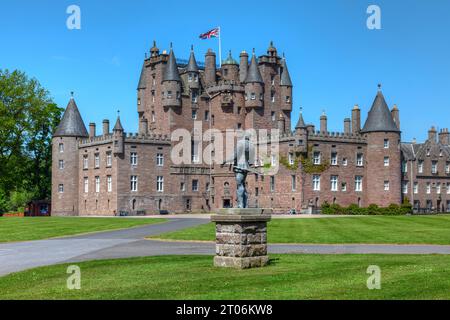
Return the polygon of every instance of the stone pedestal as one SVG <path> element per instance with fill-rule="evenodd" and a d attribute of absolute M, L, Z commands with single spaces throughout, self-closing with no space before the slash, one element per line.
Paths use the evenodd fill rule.
<path fill-rule="evenodd" d="M 267 254 L 267 222 L 271 220 L 272 209 L 221 209 L 218 215 L 212 215 L 211 220 L 216 223 L 216 255 L 214 259 L 214 266 L 219 267 L 227 267 L 243 269 L 248 268 L 253 268 L 266 266 L 269 262 L 269 258 Z"/>

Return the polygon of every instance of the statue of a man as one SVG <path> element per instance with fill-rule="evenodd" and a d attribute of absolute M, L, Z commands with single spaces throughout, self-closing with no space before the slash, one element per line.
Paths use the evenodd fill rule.
<path fill-rule="evenodd" d="M 235 152 L 233 158 L 224 162 L 225 163 L 233 163 L 233 171 L 235 174 L 237 186 L 237 198 L 238 208 L 248 208 L 248 194 L 246 188 L 246 180 L 248 172 L 253 171 L 249 168 L 254 164 L 254 148 L 248 136 L 245 136 L 244 139 L 238 140 Z"/>

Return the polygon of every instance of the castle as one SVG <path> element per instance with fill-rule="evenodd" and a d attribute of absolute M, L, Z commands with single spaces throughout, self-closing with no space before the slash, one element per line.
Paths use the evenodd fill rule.
<path fill-rule="evenodd" d="M 164 210 L 172 213 L 191 212 L 212 212 L 224 207 L 233 207 L 236 201 L 234 175 L 230 167 L 217 164 L 204 165 L 193 147 L 191 151 L 191 163 L 173 164 L 171 153 L 175 147 L 170 135 L 176 129 L 183 128 L 196 135 L 195 123 L 201 123 L 204 130 L 213 128 L 223 132 L 232 129 L 276 129 L 280 131 L 279 138 L 278 173 L 268 176 L 248 175 L 249 206 L 273 208 L 275 212 L 287 212 L 291 209 L 303 212 L 312 212 L 325 202 L 343 205 L 356 204 L 360 206 L 400 204 L 405 200 L 410 201 L 416 211 L 450 211 L 450 135 L 447 128 L 438 132 L 433 127 L 429 132 L 428 140 L 423 143 L 401 143 L 399 108 L 395 106 L 389 109 L 380 87 L 365 123 L 361 127 L 361 112 L 357 104 L 351 111 L 351 117 L 343 120 L 343 132 L 328 132 L 326 114 L 321 115 L 319 130 L 304 121 L 302 113 L 296 123 L 295 130 L 291 132 L 291 114 L 293 103 L 293 86 L 285 57 L 280 57 L 272 42 L 265 54 L 258 57 L 242 52 L 238 63 L 230 53 L 218 68 L 215 53 L 210 50 L 206 53 L 204 64 L 198 64 L 192 49 L 188 61 L 177 60 L 173 49 L 160 53 L 155 42 L 143 64 L 137 89 L 138 133 L 125 133 L 119 117 L 111 132 L 109 120 L 103 120 L 103 131 L 97 135 L 95 123 L 90 123 L 88 133 L 73 96 L 53 137 L 52 192 L 52 210 L 54 215 L 79 215 L 156 214 Z"/>

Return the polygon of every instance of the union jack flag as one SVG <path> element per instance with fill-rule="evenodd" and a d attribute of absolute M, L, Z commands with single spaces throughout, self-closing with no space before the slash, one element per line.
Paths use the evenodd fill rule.
<path fill-rule="evenodd" d="M 219 37 L 220 31 L 220 29 L 219 28 L 215 28 L 207 32 L 200 35 L 200 39 L 204 40 L 212 38 L 216 38 Z"/>

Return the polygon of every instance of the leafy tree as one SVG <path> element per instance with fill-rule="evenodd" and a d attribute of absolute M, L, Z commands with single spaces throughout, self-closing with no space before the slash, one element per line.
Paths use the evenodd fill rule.
<path fill-rule="evenodd" d="M 37 80 L 28 78 L 24 72 L 16 71 L 0 70 L 0 192 L 1 204 L 8 198 L 9 208 L 14 207 L 20 207 L 25 204 L 16 202 L 25 201 L 30 198 L 49 198 L 51 189 L 51 141 L 52 135 L 60 119 L 62 111 L 52 100 L 48 91 L 43 88 Z M 0 205 L 0 212 L 5 211 L 4 205 Z M 16 197 L 10 199 L 14 191 Z"/>

